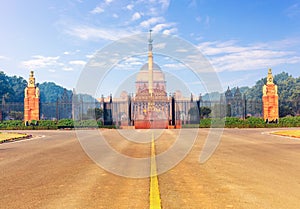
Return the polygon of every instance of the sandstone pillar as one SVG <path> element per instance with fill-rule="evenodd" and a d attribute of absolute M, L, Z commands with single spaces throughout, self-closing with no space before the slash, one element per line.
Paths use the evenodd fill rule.
<path fill-rule="evenodd" d="M 24 104 L 24 120 L 25 124 L 27 124 L 34 120 L 37 121 L 40 119 L 39 114 L 39 105 L 40 95 L 39 88 L 36 86 L 35 81 L 34 73 L 32 70 L 29 77 L 28 85 L 25 89 Z"/>
<path fill-rule="evenodd" d="M 278 98 L 277 87 L 278 86 L 274 84 L 273 79 L 272 71 L 270 68 L 268 71 L 267 82 L 267 84 L 263 86 L 263 94 L 262 98 L 263 102 L 263 115 L 265 122 L 270 123 L 268 122 L 273 122 L 277 123 L 279 118 Z"/>

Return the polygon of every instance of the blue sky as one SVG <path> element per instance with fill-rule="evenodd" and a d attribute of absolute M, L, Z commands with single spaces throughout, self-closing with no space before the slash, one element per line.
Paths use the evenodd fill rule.
<path fill-rule="evenodd" d="M 177 0 L 139 0 L 135 1 L 117 0 L 104 0 L 100 1 L 86 0 L 11 0 L 2 2 L 0 6 L 0 26 L 1 30 L 0 43 L 0 70 L 9 75 L 16 75 L 27 78 L 31 69 L 35 71 L 38 82 L 51 81 L 70 89 L 75 86 L 81 71 L 94 53 L 118 39 L 147 31 L 151 29 L 156 33 L 172 35 L 182 38 L 197 47 L 210 62 L 218 73 L 223 88 L 238 86 L 254 85 L 256 80 L 266 76 L 268 68 L 272 68 L 275 74 L 285 71 L 295 76 L 300 77 L 300 0 L 238 0 L 229 0 L 225 1 L 213 0 Z M 147 61 L 145 56 L 138 60 L 133 58 L 130 64 L 138 69 Z M 172 73 L 172 63 L 158 63 L 162 69 Z M 105 94 L 114 88 L 107 85 L 103 91 Z M 145 37 L 145 50 L 147 46 L 147 37 Z"/>

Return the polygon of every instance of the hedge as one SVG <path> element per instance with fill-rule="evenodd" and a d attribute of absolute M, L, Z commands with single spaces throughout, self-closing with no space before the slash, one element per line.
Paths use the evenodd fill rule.
<path fill-rule="evenodd" d="M 25 126 L 24 122 L 19 120 L 12 120 L 4 121 L 0 122 L 0 130 L 41 130 L 54 129 L 52 130 L 58 129 L 69 128 L 67 129 L 78 128 L 107 128 L 111 129 L 117 127 L 114 125 L 106 125 L 104 126 L 101 121 L 89 120 L 75 121 L 75 122 L 71 119 L 62 119 L 58 121 L 48 120 L 39 120 L 37 124 L 34 122 L 27 126 Z"/>
<path fill-rule="evenodd" d="M 224 119 L 209 119 L 211 118 L 199 120 L 201 121 L 200 122 L 199 127 L 202 128 L 217 127 L 236 128 L 264 128 L 285 127 L 300 127 L 300 116 L 297 116 L 293 117 L 288 117 L 280 118 L 278 123 L 273 123 L 267 124 L 262 118 L 250 117 L 244 120 L 244 119 L 237 118 L 231 117 L 227 117 L 225 120 L 225 125 L 224 123 Z"/>
<path fill-rule="evenodd" d="M 228 117 L 224 119 L 215 118 L 213 119 L 209 118 L 201 119 L 199 125 L 193 124 L 183 124 L 182 127 L 185 128 L 208 128 L 212 127 L 219 128 L 225 127 L 226 128 L 264 128 L 285 127 L 300 127 L 300 116 L 295 116 L 297 117 L 287 117 L 281 118 L 279 119 L 279 123 L 274 123 L 266 124 L 264 120 L 261 118 L 254 117 L 250 117 L 246 119 L 242 119 L 233 117 Z"/>
<path fill-rule="evenodd" d="M 261 128 L 284 127 L 300 127 L 300 116 L 293 117 L 288 117 L 280 118 L 278 124 L 272 123 L 274 124 L 266 124 L 262 118 L 250 117 L 246 119 L 243 119 L 231 117 L 220 119 L 215 118 L 215 119 L 208 118 L 200 120 L 200 124 L 183 124 L 182 127 L 185 128 L 207 128 L 214 127 L 219 128 L 217 127 L 236 128 Z M 49 129 L 72 128 L 117 128 L 117 126 L 115 125 L 104 126 L 101 121 L 90 120 L 74 121 L 71 119 L 62 119 L 58 121 L 46 120 L 42 120 L 38 121 L 37 125 L 32 124 L 26 127 L 23 121 L 18 120 L 14 120 L 4 121 L 0 122 L 0 129 L 11 130 L 40 130 Z"/>

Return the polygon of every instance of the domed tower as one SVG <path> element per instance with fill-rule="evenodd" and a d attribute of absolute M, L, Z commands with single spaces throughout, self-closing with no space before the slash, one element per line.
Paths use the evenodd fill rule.
<path fill-rule="evenodd" d="M 146 89 L 149 89 L 149 67 L 148 63 L 147 63 L 143 65 L 136 77 L 136 93 L 138 93 Z M 165 91 L 166 89 L 166 85 L 165 76 L 160 67 L 155 63 L 153 63 L 152 72 L 153 78 L 152 85 L 152 92 L 153 94 L 153 89 L 159 89 Z"/>
<path fill-rule="evenodd" d="M 150 34 L 148 42 L 148 63 L 144 64 L 137 75 L 136 80 L 136 95 L 134 99 L 133 107 L 134 121 L 135 128 L 168 128 L 169 112 L 169 102 L 166 91 L 166 84 L 165 77 L 161 69 L 157 64 L 153 62 L 152 42 L 153 42 L 151 35 L 151 29 Z"/>
<path fill-rule="evenodd" d="M 263 86 L 263 94 L 262 98 L 263 102 L 263 114 L 265 122 L 269 123 L 270 122 L 275 122 L 277 123 L 279 118 L 278 103 L 277 85 L 274 84 L 273 79 L 272 71 L 270 68 L 268 71 L 267 80 L 267 84 Z"/>
<path fill-rule="evenodd" d="M 35 81 L 34 73 L 32 70 L 30 73 L 28 84 L 24 91 L 25 95 L 24 98 L 24 121 L 26 125 L 30 122 L 34 120 L 37 121 L 40 119 L 39 114 L 39 105 L 40 95 L 39 88 L 36 86 Z"/>

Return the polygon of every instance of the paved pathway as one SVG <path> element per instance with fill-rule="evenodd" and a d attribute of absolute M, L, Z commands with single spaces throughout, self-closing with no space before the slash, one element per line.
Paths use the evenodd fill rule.
<path fill-rule="evenodd" d="M 205 129 L 200 129 L 197 139 L 190 153 L 179 164 L 169 171 L 158 176 L 158 187 L 162 208 L 174 209 L 203 208 L 299 208 L 300 194 L 300 141 L 271 135 L 265 133 L 274 129 L 225 129 L 221 142 L 212 157 L 204 164 L 199 164 L 199 156 L 209 130 Z M 0 195 L 0 208 L 19 208 L 106 208 L 121 208 L 136 209 L 150 208 L 149 192 L 150 188 L 150 178 L 139 178 L 135 179 L 118 176 L 104 170 L 95 164 L 85 153 L 76 138 L 76 134 L 72 131 L 34 131 L 30 133 L 38 137 L 31 140 L 0 144 Z M 124 136 L 115 130 L 105 130 L 101 132 L 108 142 L 116 151 L 125 155 L 137 158 L 146 158 L 151 156 L 151 140 L 147 143 L 137 143 L 138 140 L 146 140 L 145 136 L 150 136 L 147 140 L 151 139 L 151 134 L 141 132 L 142 139 L 136 138 L 132 141 L 124 140 Z M 159 154 L 167 151 L 174 142 L 179 130 L 165 130 L 155 142 L 155 153 Z M 127 167 L 137 171 L 135 165 L 128 164 Z M 162 162 L 156 160 L 157 167 L 161 166 Z M 144 167 L 150 171 L 150 160 L 149 165 Z M 114 163 L 115 159 L 107 159 Z"/>

